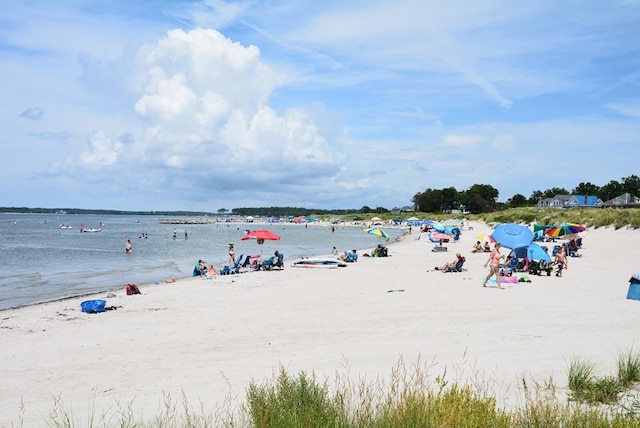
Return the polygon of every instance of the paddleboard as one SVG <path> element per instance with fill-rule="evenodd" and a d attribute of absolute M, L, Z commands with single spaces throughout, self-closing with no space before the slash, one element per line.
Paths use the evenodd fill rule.
<path fill-rule="evenodd" d="M 293 263 L 291 267 L 310 268 L 331 268 L 346 267 L 347 263 L 339 260 L 333 259 L 305 259 Z"/>

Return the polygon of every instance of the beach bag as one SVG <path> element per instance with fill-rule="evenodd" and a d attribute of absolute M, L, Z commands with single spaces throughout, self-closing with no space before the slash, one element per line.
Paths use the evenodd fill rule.
<path fill-rule="evenodd" d="M 95 300 L 88 300 L 81 303 L 82 312 L 89 313 L 95 313 L 104 312 L 105 310 L 106 301 L 101 299 Z"/>
<path fill-rule="evenodd" d="M 128 295 L 141 294 L 141 292 L 138 287 L 134 284 L 127 284 L 126 289 L 126 294 Z"/>

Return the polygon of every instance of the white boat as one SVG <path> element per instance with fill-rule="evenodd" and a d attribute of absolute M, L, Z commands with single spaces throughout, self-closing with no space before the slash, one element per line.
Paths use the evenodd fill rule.
<path fill-rule="evenodd" d="M 90 233 L 101 232 L 101 230 L 100 228 L 94 229 L 96 228 L 91 228 L 87 229 L 83 229 L 83 232 L 86 233 Z"/>
<path fill-rule="evenodd" d="M 72 229 L 72 226 L 61 224 L 59 225 L 59 229 Z"/>
<path fill-rule="evenodd" d="M 307 268 L 331 268 L 346 267 L 347 263 L 343 261 L 334 259 L 303 259 L 292 264 L 292 267 Z"/>

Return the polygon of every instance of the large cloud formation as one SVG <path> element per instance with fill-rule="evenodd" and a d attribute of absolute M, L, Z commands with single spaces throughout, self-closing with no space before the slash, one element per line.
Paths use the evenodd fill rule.
<path fill-rule="evenodd" d="M 145 72 L 140 83 L 141 93 L 134 110 L 147 122 L 147 131 L 140 142 L 146 166 L 182 170 L 187 175 L 196 170 L 201 182 L 229 184 L 225 177 L 232 173 L 235 181 L 240 171 L 246 181 L 286 184 L 295 171 L 304 171 L 304 175 L 323 176 L 336 169 L 327 141 L 321 136 L 312 120 L 301 110 L 291 109 L 279 115 L 267 103 L 272 92 L 281 81 L 281 77 L 261 61 L 259 49 L 254 46 L 245 47 L 226 38 L 217 31 L 209 29 L 196 29 L 187 33 L 181 30 L 172 30 L 155 45 L 144 47 L 140 52 L 140 61 Z"/>

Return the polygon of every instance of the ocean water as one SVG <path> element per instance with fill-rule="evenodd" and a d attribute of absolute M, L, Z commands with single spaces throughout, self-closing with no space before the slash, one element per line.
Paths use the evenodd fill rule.
<path fill-rule="evenodd" d="M 371 249 L 384 240 L 365 233 L 358 227 L 336 225 L 333 233 L 329 225 L 310 224 L 306 226 L 295 224 L 221 223 L 178 225 L 160 223 L 164 216 L 46 215 L 2 214 L 0 220 L 0 310 L 123 288 L 127 283 L 144 284 L 162 282 L 171 277 L 181 278 L 190 276 L 197 259 L 203 259 L 219 268 L 227 264 L 228 242 L 235 242 L 237 257 L 241 254 L 260 254 L 264 260 L 278 250 L 288 259 L 330 254 L 333 245 L 340 251 L 355 249 Z M 247 229 L 270 229 L 281 236 L 281 241 L 267 241 L 261 246 L 254 240 L 241 241 Z M 80 224 L 87 228 L 102 228 L 99 233 L 80 233 Z M 403 229 L 384 228 L 395 238 L 404 233 Z M 126 254 L 124 250 L 127 239 L 132 239 L 133 254 Z M 60 224 L 70 225 L 73 229 L 59 229 Z M 140 237 L 143 233 L 149 235 L 146 239 Z M 172 238 L 174 229 L 178 239 Z M 185 229 L 188 233 L 188 240 L 184 235 Z"/>

